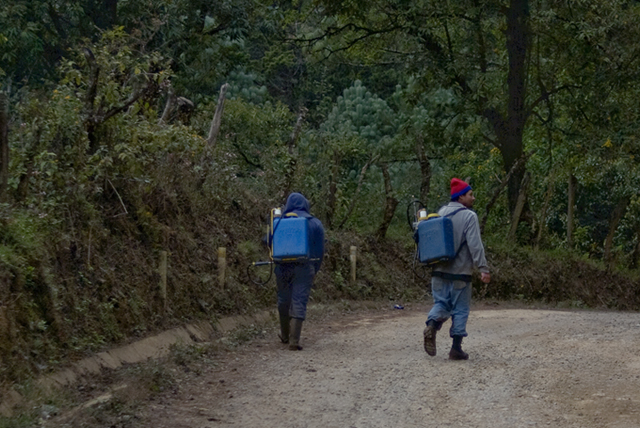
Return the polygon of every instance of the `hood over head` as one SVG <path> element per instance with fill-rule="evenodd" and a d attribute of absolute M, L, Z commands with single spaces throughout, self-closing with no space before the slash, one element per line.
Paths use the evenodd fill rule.
<path fill-rule="evenodd" d="M 302 194 L 298 193 L 291 193 L 288 198 L 284 211 L 283 215 L 290 213 L 294 213 L 301 217 L 305 217 L 309 218 L 313 216 L 309 212 L 310 206 L 308 201 Z"/>

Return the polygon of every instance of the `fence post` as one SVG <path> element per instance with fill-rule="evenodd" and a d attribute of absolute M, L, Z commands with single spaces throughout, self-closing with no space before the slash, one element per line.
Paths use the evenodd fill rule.
<path fill-rule="evenodd" d="M 219 285 L 221 289 L 225 288 L 226 263 L 226 247 L 218 247 L 218 273 Z"/>
<path fill-rule="evenodd" d="M 357 251 L 357 247 L 355 246 L 351 246 L 350 249 L 351 272 L 351 282 L 354 283 L 356 282 L 356 271 Z"/>
<path fill-rule="evenodd" d="M 167 251 L 161 251 L 160 254 L 159 267 L 158 269 L 160 277 L 160 293 L 162 301 L 163 306 L 163 310 L 166 311 L 167 307 Z"/>

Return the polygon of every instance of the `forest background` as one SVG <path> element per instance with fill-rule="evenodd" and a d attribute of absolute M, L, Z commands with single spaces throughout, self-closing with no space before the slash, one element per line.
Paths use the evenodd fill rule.
<path fill-rule="evenodd" d="M 274 304 L 274 288 L 254 285 L 247 276 L 247 265 L 268 255 L 261 242 L 271 207 L 282 206 L 289 191 L 302 191 L 327 229 L 327 253 L 312 300 L 381 299 L 398 302 L 423 299 L 429 280 L 413 274 L 414 245 L 405 210 L 417 198 L 432 212 L 447 201 L 451 176 L 471 181 L 494 280 L 487 287 L 473 280 L 477 297 L 538 299 L 570 305 L 637 310 L 640 245 L 639 173 L 640 5 L 637 1 L 431 0 L 310 0 L 271 2 L 260 0 L 0 0 L 0 384 L 21 382 L 99 349 L 191 320 L 252 311 Z M 160 292 L 158 266 L 164 251 L 168 254 L 167 298 Z M 226 284 L 218 285 L 218 247 L 227 250 Z M 349 246 L 358 246 L 358 280 L 350 281 Z"/>

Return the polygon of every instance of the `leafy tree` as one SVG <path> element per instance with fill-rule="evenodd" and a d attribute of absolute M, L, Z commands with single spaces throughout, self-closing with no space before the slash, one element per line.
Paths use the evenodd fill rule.
<path fill-rule="evenodd" d="M 350 205 L 351 197 L 359 197 L 355 193 L 357 189 L 358 176 L 366 174 L 365 164 L 369 167 L 374 159 L 381 159 L 378 163 L 384 173 L 391 143 L 391 138 L 396 132 L 395 112 L 381 99 L 367 90 L 360 81 L 356 81 L 350 88 L 345 89 L 342 96 L 337 98 L 335 106 L 319 130 L 326 146 L 325 156 L 330 155 L 331 159 L 323 159 L 331 165 L 330 181 L 327 186 L 326 223 L 331 226 L 338 209 Z M 393 212 L 397 203 L 391 194 L 390 183 L 386 185 L 387 193 L 391 205 L 387 206 L 387 211 Z M 338 203 L 338 198 L 342 198 L 342 202 Z"/>
<path fill-rule="evenodd" d="M 0 76 L 20 86 L 24 84 L 35 85 L 42 84 L 42 79 L 54 79 L 57 65 L 67 52 L 83 39 L 97 40 L 101 31 L 111 29 L 117 22 L 117 12 L 118 0 L 84 0 L 69 2 L 58 2 L 50 0 L 19 0 L 15 1 L 4 0 L 0 1 L 0 48 L 2 52 L 0 70 Z"/>
<path fill-rule="evenodd" d="M 577 7 L 569 7 L 561 3 L 541 3 L 524 0 L 511 0 L 506 5 L 492 1 L 474 1 L 449 3 L 407 2 L 323 2 L 323 8 L 316 10 L 322 18 L 314 18 L 318 31 L 303 35 L 305 40 L 326 56 L 345 55 L 363 63 L 392 63 L 418 76 L 424 87 L 438 85 L 453 89 L 463 97 L 474 112 L 485 119 L 487 127 L 485 137 L 490 139 L 502 155 L 505 171 L 509 171 L 524 154 L 526 129 L 533 114 L 537 114 L 542 105 L 573 87 L 583 87 L 584 68 L 603 63 L 604 57 L 591 36 L 608 34 L 613 28 L 624 29 L 626 35 L 633 32 L 631 23 L 635 18 L 635 7 L 621 2 L 608 2 L 603 9 L 601 3 L 587 2 Z M 510 209 L 514 209 L 524 171 L 522 164 L 511 177 L 508 192 Z M 583 64 L 577 64 L 573 59 L 575 52 L 590 52 Z M 603 20 L 604 16 L 614 19 L 613 23 Z M 627 51 L 632 59 L 633 48 Z"/>

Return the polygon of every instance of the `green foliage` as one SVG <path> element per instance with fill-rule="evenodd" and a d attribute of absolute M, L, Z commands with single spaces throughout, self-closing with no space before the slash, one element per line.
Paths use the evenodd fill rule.
<path fill-rule="evenodd" d="M 253 72 L 248 74 L 241 71 L 234 71 L 229 74 L 229 78 L 227 82 L 231 85 L 227 97 L 230 99 L 240 98 L 249 103 L 258 104 L 263 104 L 267 96 L 267 89 L 264 85 L 259 87 L 255 84 L 256 76 Z"/>
<path fill-rule="evenodd" d="M 50 6 L 47 1 L 37 0 L 25 0 L 23 1 L 4 1 L 0 10 L 0 49 L 2 53 L 1 60 L 0 77 L 22 84 L 39 85 L 42 78 L 51 78 L 55 76 L 54 72 L 57 62 L 67 48 L 81 37 L 89 37 L 96 32 L 86 14 L 80 2 L 65 2 Z"/>
<path fill-rule="evenodd" d="M 25 428 L 34 426 L 33 424 L 35 423 L 37 418 L 34 411 L 34 414 L 30 415 L 26 414 L 22 414 L 16 418 L 14 417 L 10 418 L 4 417 L 0 417 L 0 428 Z"/>
<path fill-rule="evenodd" d="M 346 139 L 355 135 L 362 139 L 366 142 L 363 149 L 368 152 L 377 152 L 384 138 L 393 135 L 395 131 L 395 115 L 385 101 L 367 91 L 360 81 L 355 81 L 352 87 L 344 90 L 343 96 L 337 98 L 335 106 L 320 129 L 323 133 L 336 135 Z"/>
<path fill-rule="evenodd" d="M 512 50 L 508 49 L 506 6 L 493 1 L 445 3 L 381 1 L 280 3 L 252 0 L 208 2 L 202 0 L 118 1 L 116 11 L 106 8 L 108 2 L 82 1 L 67 4 L 38 1 L 15 1 L 0 8 L 0 89 L 9 95 L 9 173 L 6 198 L 0 206 L 0 351 L 2 380 L 20 380 L 52 369 L 68 358 L 183 321 L 251 310 L 273 304 L 273 288 L 253 286 L 245 276 L 246 265 L 266 255 L 260 243 L 270 207 L 282 205 L 289 190 L 303 191 L 327 227 L 327 256 L 313 299 L 419 299 L 425 287 L 410 273 L 412 245 L 403 212 L 407 202 L 420 194 L 425 172 L 418 161 L 428 159 L 430 188 L 425 201 L 430 212 L 448 201 L 450 177 L 470 178 L 480 219 L 507 174 L 509 149 L 535 152 L 525 166 L 532 179 L 515 244 L 502 248 L 511 220 L 514 187 L 494 200 L 484 233 L 499 271 L 495 284 L 485 289 L 486 296 L 565 301 L 577 305 L 637 308 L 626 266 L 637 269 L 640 256 L 639 144 L 638 69 L 640 7 L 623 2 L 532 3 L 522 21 L 528 38 L 520 106 L 510 89 Z M 625 283 L 622 292 L 602 283 L 602 299 L 584 284 L 602 272 L 606 238 L 613 238 L 607 279 Z M 568 178 L 578 181 L 573 249 L 559 250 L 567 245 Z M 230 83 L 216 146 L 206 142 L 222 83 Z M 381 223 L 387 197 L 400 201 L 384 242 L 370 239 Z M 223 289 L 217 282 L 217 247 L 228 247 L 228 281 Z M 161 251 L 168 251 L 167 303 L 160 294 L 158 265 Z M 351 282 L 348 246 L 357 243 L 361 254 L 357 281 Z M 158 119 L 171 97 L 180 97 L 174 113 L 161 124 Z M 300 113 L 307 111 L 296 140 L 292 136 Z M 151 374 L 150 388 L 161 388 L 159 374 Z M 383 166 L 390 172 L 390 190 L 384 189 Z M 624 207 L 618 227 L 612 215 L 617 207 Z M 528 249 L 537 244 L 551 254 Z M 518 122 L 523 129 L 500 128 Z"/>

